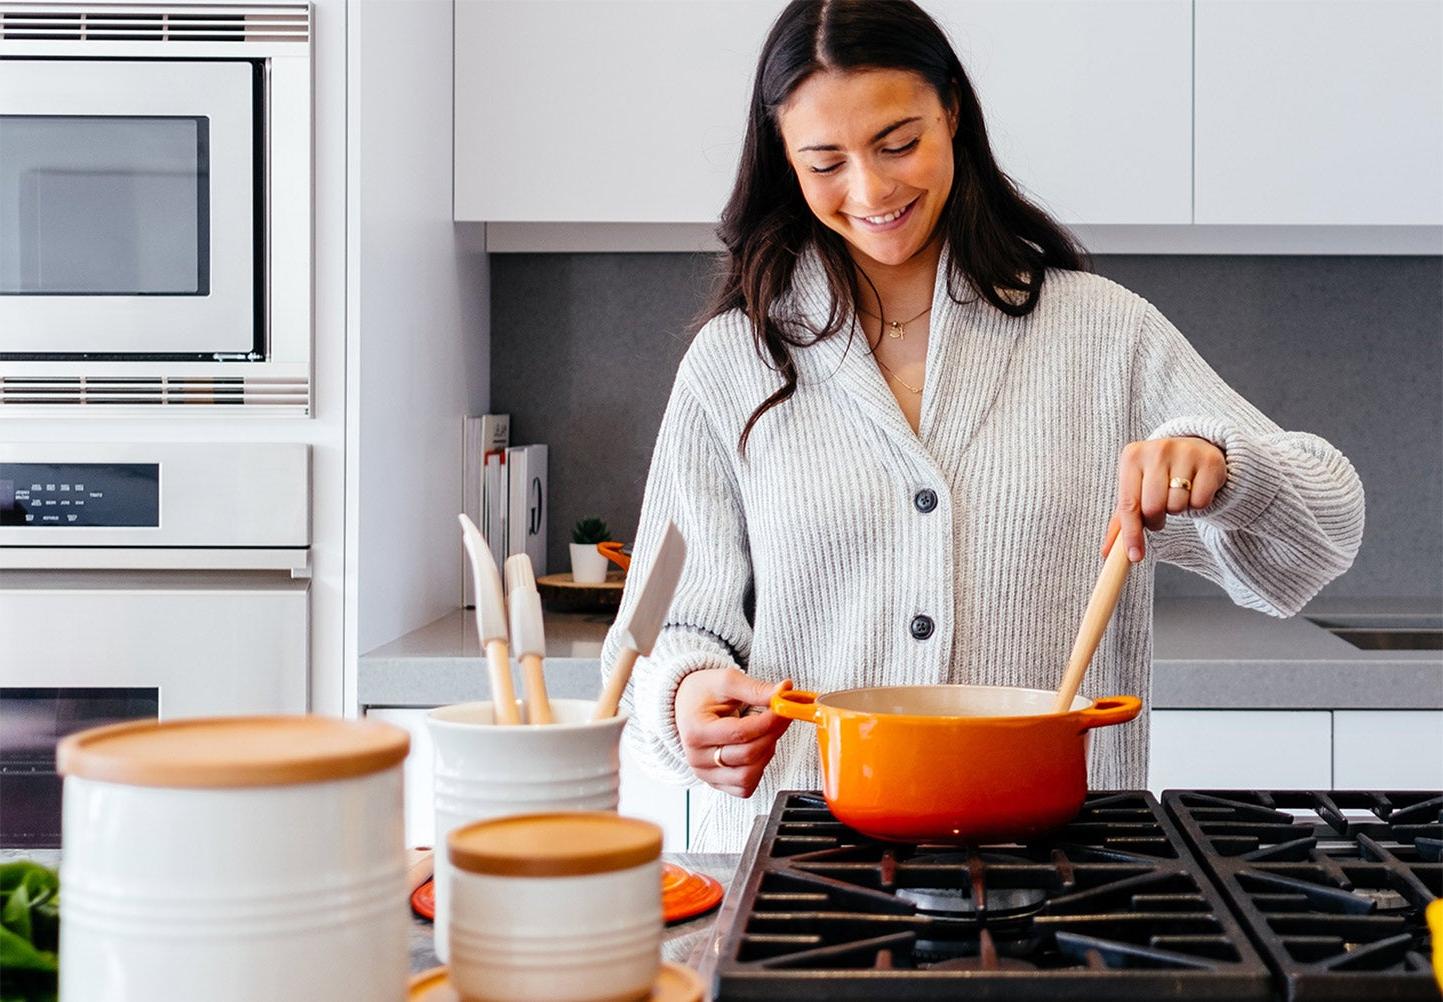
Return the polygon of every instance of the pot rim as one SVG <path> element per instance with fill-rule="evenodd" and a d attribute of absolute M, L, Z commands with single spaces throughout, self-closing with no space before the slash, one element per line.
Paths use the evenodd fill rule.
<path fill-rule="evenodd" d="M 819 694 L 814 701 L 817 706 L 825 707 L 828 712 L 850 716 L 879 717 L 922 723 L 953 724 L 963 721 L 974 724 L 993 721 L 1000 722 L 1070 719 L 1095 706 L 1097 701 L 1079 694 L 1075 697 L 1073 708 L 1062 714 L 1049 712 L 1022 714 L 953 715 L 901 713 L 873 710 L 861 710 L 833 705 L 829 699 L 865 692 L 881 692 L 903 690 L 938 689 L 1001 690 L 1055 697 L 1056 690 L 1011 686 L 1000 686 L 956 683 L 922 684 L 859 687 Z"/>

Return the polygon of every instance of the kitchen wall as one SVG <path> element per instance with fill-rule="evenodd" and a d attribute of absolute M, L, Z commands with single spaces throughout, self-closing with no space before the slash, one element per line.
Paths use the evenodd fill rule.
<path fill-rule="evenodd" d="M 1317 433 L 1341 449 L 1357 467 L 1368 494 L 1367 532 L 1356 566 L 1322 593 L 1333 596 L 1443 596 L 1443 374 L 1443 260 L 1437 257 L 1197 256 L 1099 256 L 1095 269 L 1149 299 L 1175 323 L 1223 378 L 1283 427 Z M 705 300 L 714 259 L 706 254 L 491 254 L 491 408 L 512 414 L 512 443 L 545 442 L 550 445 L 549 570 L 565 570 L 570 527 L 582 515 L 601 514 L 619 539 L 634 535 L 652 445 L 678 360 L 687 348 L 691 320 Z M 1211 582 L 1175 568 L 1161 567 L 1157 592 L 1166 596 L 1218 594 Z"/>

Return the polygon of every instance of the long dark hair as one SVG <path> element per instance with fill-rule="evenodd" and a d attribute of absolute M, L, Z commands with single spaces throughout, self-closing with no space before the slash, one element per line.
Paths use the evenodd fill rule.
<path fill-rule="evenodd" d="M 963 282 L 1002 312 L 1018 317 L 1030 313 L 1038 301 L 1046 267 L 1089 271 L 1088 255 L 1067 231 L 1024 197 L 996 164 L 988 142 L 981 108 L 968 78 L 944 33 L 930 16 L 910 0 L 792 0 L 773 24 L 759 58 L 737 179 L 716 231 L 728 252 L 702 321 L 739 308 L 749 319 L 758 356 L 782 376 L 783 384 L 755 409 L 741 433 L 737 448 L 742 455 L 757 419 L 795 394 L 798 374 L 790 351 L 838 334 L 858 296 L 858 279 L 843 239 L 818 221 L 807 205 L 786 156 L 776 115 L 796 88 L 813 73 L 826 70 L 899 69 L 919 73 L 935 90 L 943 106 L 958 109 L 958 124 L 953 141 L 954 178 L 939 225 L 950 249 L 947 295 L 961 302 L 953 287 Z M 830 284 L 832 311 L 819 331 L 795 318 L 774 318 L 772 304 L 790 290 L 796 259 L 809 243 L 815 244 Z"/>

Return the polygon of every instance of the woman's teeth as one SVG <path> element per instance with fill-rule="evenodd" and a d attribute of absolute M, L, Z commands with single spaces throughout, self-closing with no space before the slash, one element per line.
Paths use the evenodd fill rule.
<path fill-rule="evenodd" d="M 905 212 L 907 207 L 905 206 L 889 214 L 878 216 L 869 216 L 863 217 L 866 221 L 875 225 L 881 225 L 892 221 L 898 218 Z"/>

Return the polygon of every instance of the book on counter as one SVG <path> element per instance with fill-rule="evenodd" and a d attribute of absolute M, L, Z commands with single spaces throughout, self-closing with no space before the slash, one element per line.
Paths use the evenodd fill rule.
<path fill-rule="evenodd" d="M 543 445 L 510 446 L 510 415 L 492 414 L 466 417 L 463 424 L 463 485 L 462 508 L 484 535 L 500 570 L 508 557 L 516 553 L 528 553 L 537 578 L 546 573 L 546 519 L 547 447 Z M 474 607 L 475 598 L 463 546 L 461 552 L 463 607 Z"/>

